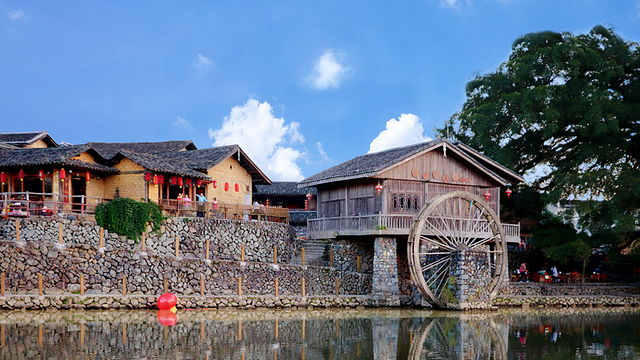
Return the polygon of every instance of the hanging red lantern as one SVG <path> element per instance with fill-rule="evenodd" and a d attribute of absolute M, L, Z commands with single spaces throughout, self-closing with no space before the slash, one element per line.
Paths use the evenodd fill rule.
<path fill-rule="evenodd" d="M 185 181 L 185 185 L 189 187 L 193 186 L 192 185 L 192 180 L 191 178 L 187 178 Z"/>
<path fill-rule="evenodd" d="M 378 196 L 380 195 L 382 190 L 383 190 L 383 186 L 379 183 L 375 186 L 375 190 L 376 190 Z"/>
<path fill-rule="evenodd" d="M 19 170 L 19 175 L 20 181 L 23 181 L 24 179 L 24 172 L 21 168 L 21 170 Z"/>
<path fill-rule="evenodd" d="M 171 176 L 169 180 L 171 185 L 176 185 L 177 183 L 177 178 L 175 176 Z"/>
<path fill-rule="evenodd" d="M 182 177 L 178 177 L 178 184 L 180 187 L 181 189 L 183 185 L 183 179 Z"/>
<path fill-rule="evenodd" d="M 312 200 L 310 199 L 314 196 L 309 192 L 306 196 L 307 200 Z"/>
<path fill-rule="evenodd" d="M 63 167 L 62 169 L 61 167 L 60 174 L 60 178 L 64 183 L 64 181 L 66 177 L 66 172 Z"/>
<path fill-rule="evenodd" d="M 229 183 L 227 182 L 225 182 L 224 189 L 226 191 L 230 190 L 229 189 Z"/>
<path fill-rule="evenodd" d="M 237 183 L 235 183 L 235 191 L 238 192 L 239 192 L 239 184 Z"/>
<path fill-rule="evenodd" d="M 309 200 L 307 200 L 309 199 L 305 200 L 305 211 L 308 211 L 308 204 Z"/>
<path fill-rule="evenodd" d="M 505 192 L 507 194 L 507 198 L 509 198 L 512 193 L 512 190 L 508 188 Z"/>
<path fill-rule="evenodd" d="M 149 182 L 151 179 L 151 174 L 148 172 L 144 172 L 144 180 L 145 182 Z"/>
<path fill-rule="evenodd" d="M 89 171 L 86 171 L 85 176 L 86 182 L 89 183 L 91 179 L 91 177 Z"/>
<path fill-rule="evenodd" d="M 0 182 L 3 186 L 5 184 L 6 180 L 6 175 L 3 171 L 1 174 L 0 172 Z"/>
<path fill-rule="evenodd" d="M 44 180 L 44 171 L 42 170 L 40 170 L 38 174 L 40 179 L 43 180 Z"/>
<path fill-rule="evenodd" d="M 488 202 L 491 196 L 490 192 L 489 191 L 488 189 L 484 194 L 485 195 L 483 195 L 486 201 Z"/>
<path fill-rule="evenodd" d="M 197 182 L 196 183 L 198 187 L 202 186 L 202 179 L 197 179 Z"/>
<path fill-rule="evenodd" d="M 214 180 L 213 183 L 213 187 L 216 188 L 217 188 L 218 184 L 217 180 Z"/>
<path fill-rule="evenodd" d="M 158 184 L 158 175 L 156 174 L 154 174 L 153 179 L 153 184 L 156 185 Z"/>
<path fill-rule="evenodd" d="M 164 184 L 164 176 L 162 175 L 158 175 L 158 184 Z"/>

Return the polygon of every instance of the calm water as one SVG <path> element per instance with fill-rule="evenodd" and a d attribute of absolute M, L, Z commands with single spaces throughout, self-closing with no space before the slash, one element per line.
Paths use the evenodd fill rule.
<path fill-rule="evenodd" d="M 179 311 L 177 325 L 163 327 L 154 311 L 88 311 L 0 312 L 1 333 L 0 358 L 5 359 L 564 359 L 640 359 L 640 309 L 564 309 L 549 310 L 515 310 L 486 313 L 451 313 L 417 310 L 323 310 Z"/>

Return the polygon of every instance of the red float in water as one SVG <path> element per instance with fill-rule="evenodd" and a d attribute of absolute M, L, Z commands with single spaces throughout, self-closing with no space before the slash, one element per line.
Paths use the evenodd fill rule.
<path fill-rule="evenodd" d="M 157 318 L 160 323 L 164 326 L 174 326 L 177 322 L 177 315 L 172 312 L 168 310 L 159 310 L 157 314 Z"/>
<path fill-rule="evenodd" d="M 175 306 L 176 306 L 177 302 L 177 298 L 174 294 L 170 293 L 165 293 L 158 299 L 157 304 L 159 310 L 169 310 Z"/>

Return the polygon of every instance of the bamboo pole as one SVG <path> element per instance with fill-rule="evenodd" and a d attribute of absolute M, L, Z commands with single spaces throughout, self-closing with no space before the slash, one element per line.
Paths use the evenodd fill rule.
<path fill-rule="evenodd" d="M 5 295 L 6 288 L 5 279 L 5 274 L 4 272 L 0 274 L 0 296 L 4 297 Z"/>
<path fill-rule="evenodd" d="M 307 280 L 303 277 L 302 276 L 301 283 L 301 289 L 302 297 L 305 298 L 306 286 L 305 281 Z"/>
<path fill-rule="evenodd" d="M 241 244 L 241 262 L 244 262 L 245 260 L 245 244 L 243 244 L 245 243 Z"/>
<path fill-rule="evenodd" d="M 204 275 L 201 275 L 201 290 L 200 288 L 201 297 L 204 297 L 205 293 L 205 280 Z"/>
<path fill-rule="evenodd" d="M 241 297 L 242 297 L 242 277 L 238 277 L 238 296 Z"/>
<path fill-rule="evenodd" d="M 20 242 L 20 224 L 18 219 L 15 220 L 16 236 L 16 241 L 19 242 Z"/>
<path fill-rule="evenodd" d="M 99 246 L 99 248 L 103 248 L 104 246 L 104 229 L 102 228 L 100 228 Z"/>
<path fill-rule="evenodd" d="M 334 266 L 334 253 L 333 249 L 330 249 L 330 267 L 333 268 Z"/>
<path fill-rule="evenodd" d="M 80 274 L 80 295 L 83 296 L 84 296 L 85 288 L 84 279 L 84 275 L 82 274 Z"/>
<path fill-rule="evenodd" d="M 59 244 L 63 244 L 63 227 L 62 223 L 59 223 Z"/>
<path fill-rule="evenodd" d="M 146 237 L 144 231 L 141 236 L 141 242 L 142 248 L 142 252 L 146 252 Z"/>
<path fill-rule="evenodd" d="M 275 294 L 275 296 L 277 299 L 279 292 L 278 279 L 276 276 L 274 284 Z"/>
<path fill-rule="evenodd" d="M 274 264 L 277 265 L 277 247 L 275 244 L 273 247 L 274 251 L 273 249 Z"/>
<path fill-rule="evenodd" d="M 40 273 L 38 273 L 38 290 L 39 296 L 43 296 L 43 287 L 42 274 Z"/>
<path fill-rule="evenodd" d="M 179 257 L 179 238 L 180 237 L 176 236 L 175 241 L 175 256 L 178 257 Z"/>
<path fill-rule="evenodd" d="M 122 295 L 125 296 L 126 296 L 127 288 L 126 290 L 127 280 L 126 275 L 123 275 L 122 284 Z"/>
<path fill-rule="evenodd" d="M 361 271 L 361 256 L 359 255 L 357 255 L 357 272 L 360 273 Z"/>
<path fill-rule="evenodd" d="M 208 260 L 209 260 L 210 256 L 210 239 L 206 239 L 206 252 L 205 259 Z"/>
<path fill-rule="evenodd" d="M 302 266 L 305 266 L 305 249 L 303 246 L 301 249 L 301 262 Z"/>

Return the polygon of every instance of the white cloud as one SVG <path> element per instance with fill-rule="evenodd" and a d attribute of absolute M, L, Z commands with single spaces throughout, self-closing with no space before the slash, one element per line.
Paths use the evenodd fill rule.
<path fill-rule="evenodd" d="M 175 125 L 179 128 L 185 130 L 193 130 L 193 127 L 189 121 L 179 116 L 177 116 L 175 121 L 172 123 Z"/>
<path fill-rule="evenodd" d="M 208 58 L 200 54 L 198 54 L 195 61 L 194 61 L 192 65 L 196 68 L 201 69 L 207 69 L 213 67 L 214 63 Z"/>
<path fill-rule="evenodd" d="M 324 90 L 331 87 L 334 88 L 338 88 L 341 81 L 350 75 L 351 69 L 345 62 L 345 55 L 340 51 L 329 49 L 322 54 L 316 62 L 313 74 L 306 79 L 311 85 L 314 88 L 318 90 Z"/>
<path fill-rule="evenodd" d="M 224 118 L 222 128 L 215 130 L 209 128 L 209 138 L 214 140 L 213 145 L 218 146 L 238 144 L 259 167 L 273 180 L 300 180 L 304 178 L 300 168 L 296 162 L 306 154 L 285 145 L 296 143 L 301 143 L 305 141 L 304 137 L 299 131 L 299 123 L 292 122 L 286 126 L 284 119 L 275 117 L 272 106 L 267 102 L 260 103 L 254 99 L 250 99 L 243 105 L 232 108 L 230 114 Z"/>
<path fill-rule="evenodd" d="M 321 157 L 323 161 L 329 161 L 330 159 L 324 149 L 322 143 L 318 142 L 316 142 L 316 147 L 321 156 Z"/>
<path fill-rule="evenodd" d="M 401 114 L 397 121 L 395 118 L 390 119 L 386 124 L 386 129 L 381 132 L 370 144 L 370 148 L 368 153 L 376 152 L 396 147 L 404 146 L 431 140 L 432 139 L 424 135 L 424 130 L 423 125 L 418 116 L 411 114 Z"/>
<path fill-rule="evenodd" d="M 9 18 L 14 21 L 25 21 L 25 23 L 28 19 L 28 17 L 21 8 L 20 10 L 9 10 Z"/>

